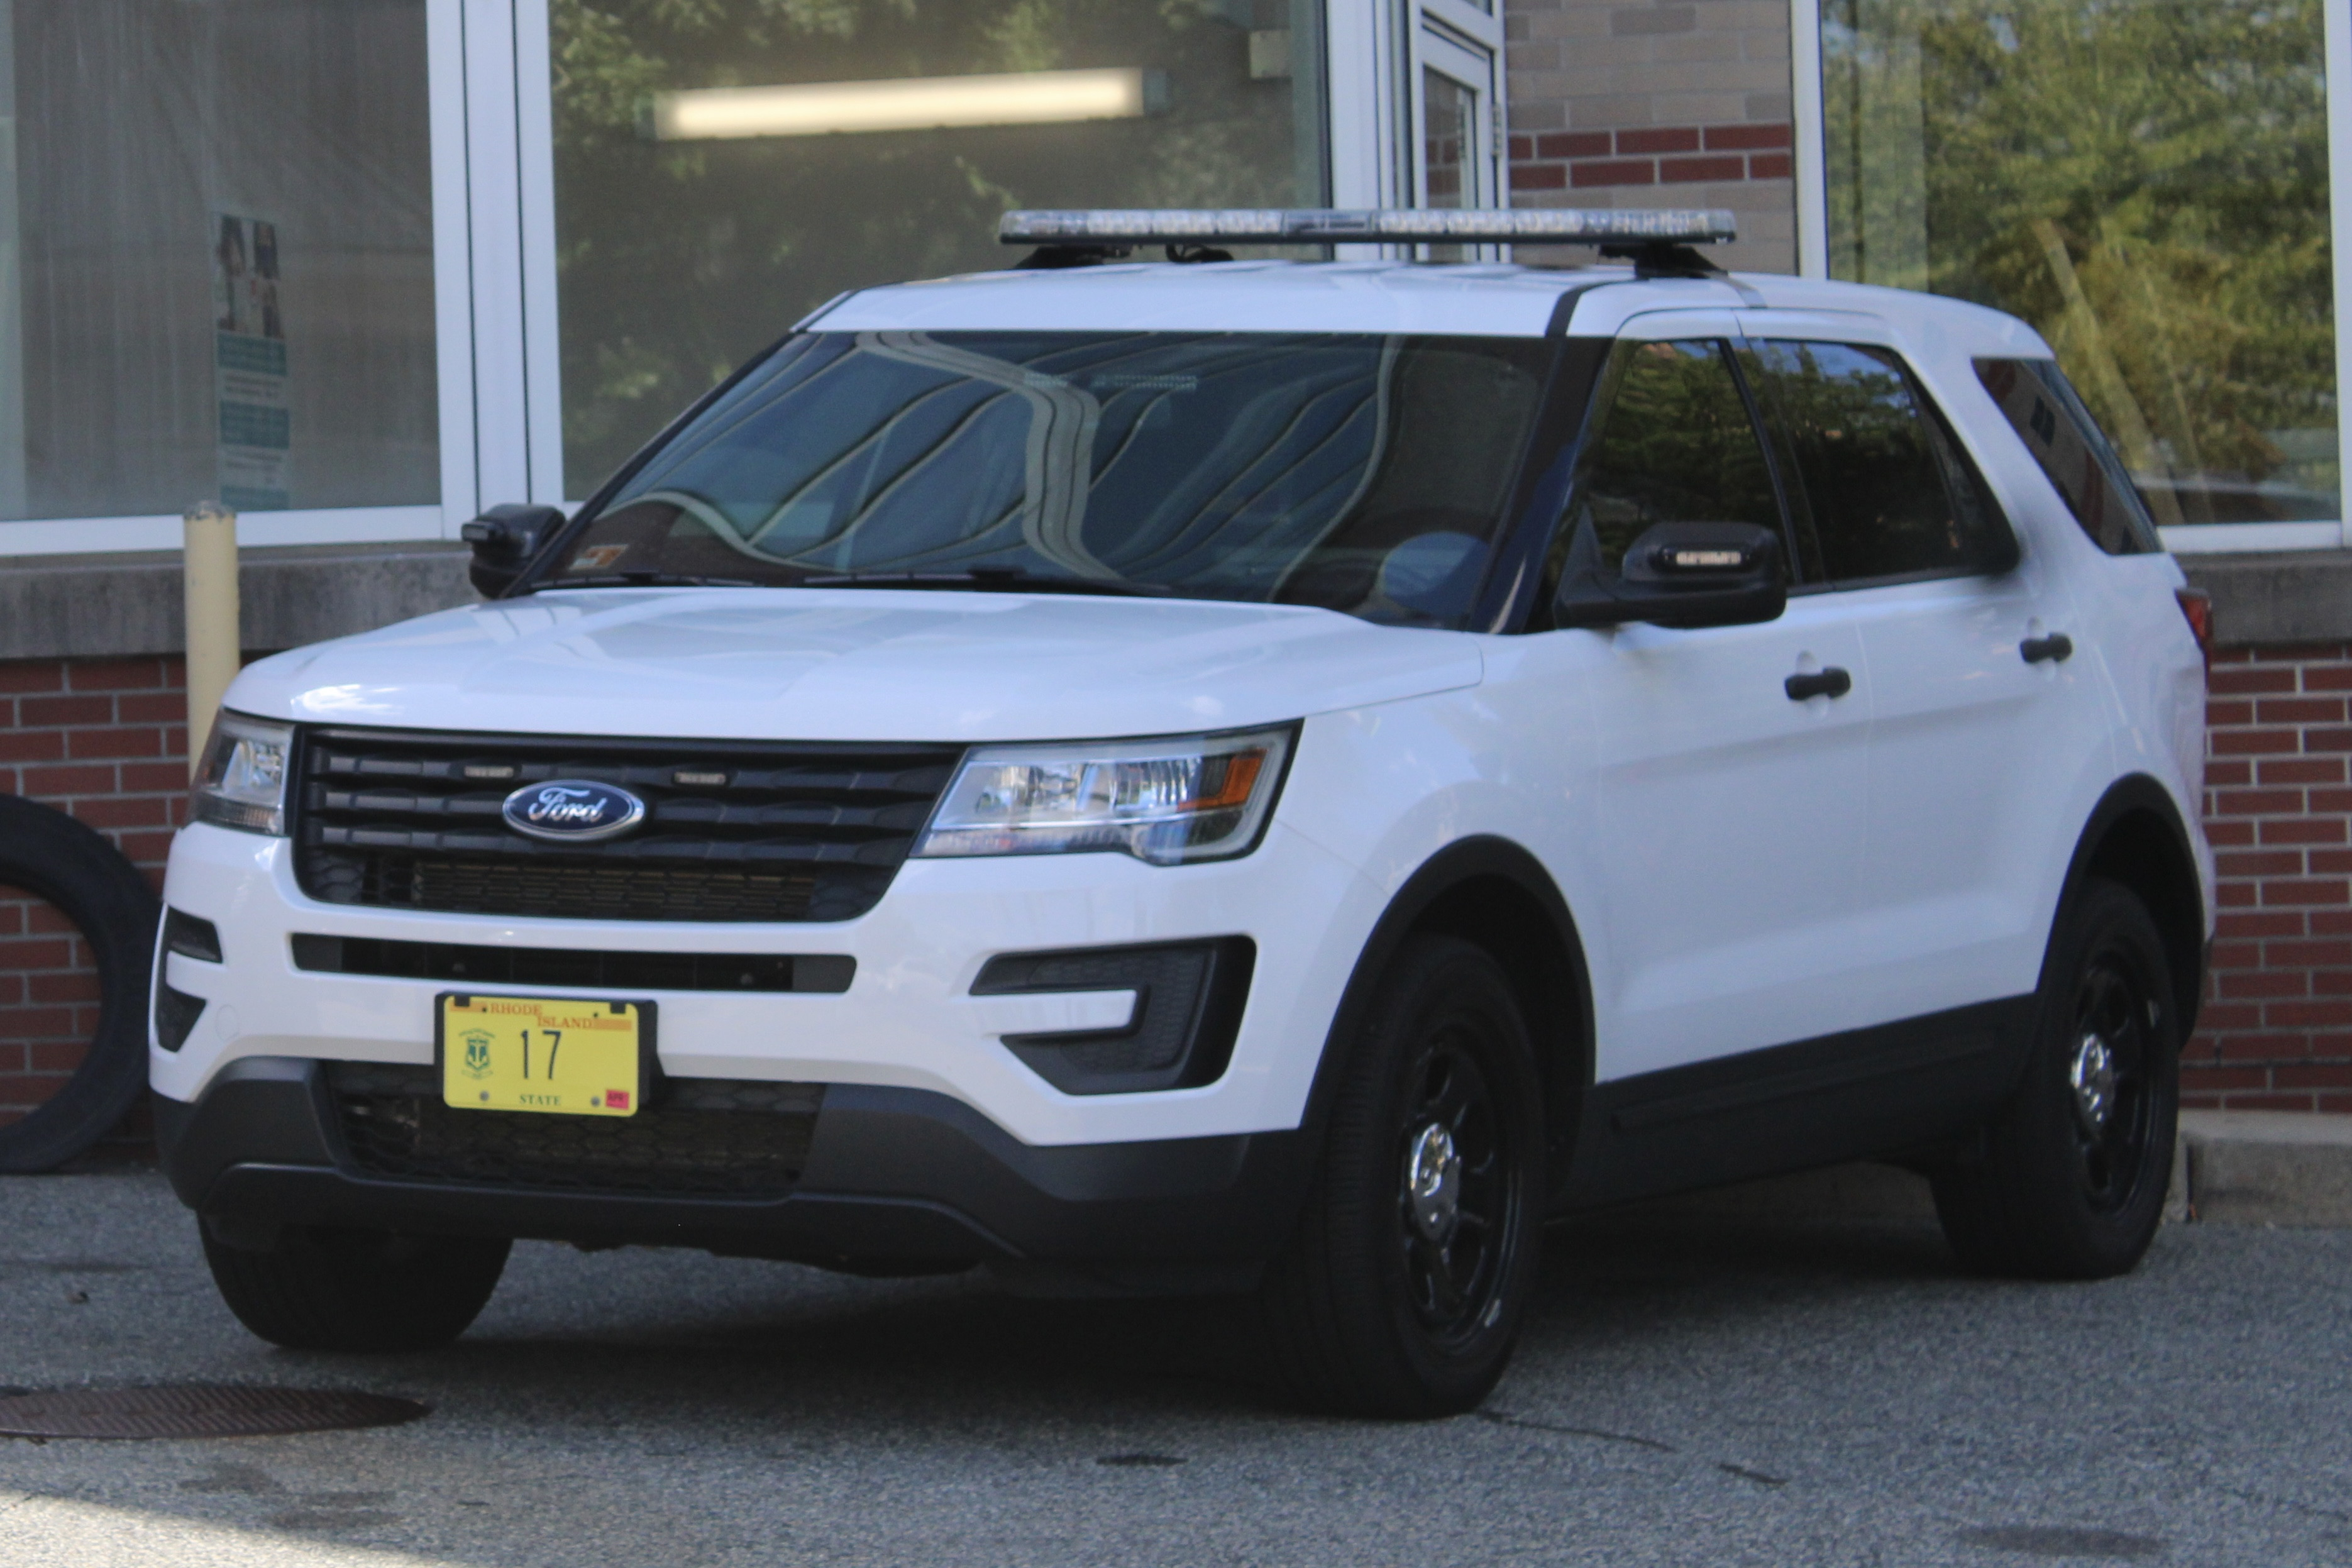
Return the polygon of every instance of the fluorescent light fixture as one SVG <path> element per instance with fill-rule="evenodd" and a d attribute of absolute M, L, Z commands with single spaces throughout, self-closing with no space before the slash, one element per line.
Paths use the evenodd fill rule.
<path fill-rule="evenodd" d="M 1133 67 L 675 91 L 655 95 L 647 109 L 645 130 L 655 140 L 731 139 L 1064 122 L 1141 117 L 1165 106 L 1165 73 Z"/>
<path fill-rule="evenodd" d="M 1111 209 L 1006 212 L 1000 223 L 1000 239 L 1006 244 L 1045 245 L 1432 243 L 1487 243 L 1623 245 L 1716 243 L 1737 237 L 1734 214 L 1719 210 L 1510 209 Z"/>

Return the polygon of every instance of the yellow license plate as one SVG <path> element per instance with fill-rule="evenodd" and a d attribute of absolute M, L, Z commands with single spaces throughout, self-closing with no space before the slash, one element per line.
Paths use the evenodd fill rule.
<path fill-rule="evenodd" d="M 445 1102 L 452 1108 L 615 1117 L 634 1116 L 641 1106 L 645 1084 L 644 1058 L 651 1005 L 593 1000 L 445 994 L 439 997 L 438 1043 Z"/>

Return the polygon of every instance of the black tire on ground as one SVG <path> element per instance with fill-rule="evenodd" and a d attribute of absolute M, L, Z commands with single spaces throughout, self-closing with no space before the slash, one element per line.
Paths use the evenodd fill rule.
<path fill-rule="evenodd" d="M 2144 1257 L 2161 1218 L 2171 1169 L 2179 1106 L 2179 1026 L 2164 944 L 2149 913 L 2135 893 L 2112 881 L 2088 880 L 2059 921 L 2045 973 L 2032 1054 L 2018 1089 L 1985 1131 L 1979 1149 L 1936 1174 L 1933 1192 L 1945 1235 L 1965 1265 L 1991 1275 L 2050 1279 L 2095 1279 L 2128 1272 Z"/>
<path fill-rule="evenodd" d="M 62 1087 L 23 1118 L 0 1128 L 0 1173 L 50 1171 L 87 1150 L 120 1122 L 147 1085 L 149 984 L 160 910 L 157 899 L 138 869 L 106 837 L 63 813 L 15 795 L 0 795 L 0 887 L 16 888 L 45 900 L 79 929 L 96 963 L 100 1000 L 98 1026 L 77 1068 Z"/>
<path fill-rule="evenodd" d="M 410 1236 L 371 1230 L 285 1227 L 268 1249 L 248 1249 L 218 1240 L 208 1225 L 203 1231 L 206 1258 L 222 1298 L 245 1326 L 260 1338 L 289 1349 L 362 1352 L 420 1351 L 444 1347 L 463 1333 L 488 1302 L 504 1268 L 511 1243 L 504 1239 Z"/>
<path fill-rule="evenodd" d="M 1507 977 L 1486 952 L 1455 938 L 1412 937 L 1391 963 L 1350 1050 L 1299 1228 L 1262 1289 L 1261 1306 L 1276 1363 L 1295 1393 L 1312 1408 L 1364 1416 L 1426 1418 L 1474 1409 L 1499 1379 L 1516 1340 L 1535 1276 L 1542 1217 L 1543 1095 L 1528 1030 Z"/>

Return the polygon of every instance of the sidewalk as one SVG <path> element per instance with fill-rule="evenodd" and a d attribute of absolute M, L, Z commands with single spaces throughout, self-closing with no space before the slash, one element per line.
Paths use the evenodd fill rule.
<path fill-rule="evenodd" d="M 2352 1116 L 2284 1112 L 2196 1110 L 2183 1112 L 2167 1221 L 2288 1227 L 2352 1227 Z M 1734 1215 L 1864 1218 L 1933 1223 L 1933 1205 L 1926 1179 L 1890 1165 L 1853 1164 L 1664 1199 L 1677 1210 Z"/>

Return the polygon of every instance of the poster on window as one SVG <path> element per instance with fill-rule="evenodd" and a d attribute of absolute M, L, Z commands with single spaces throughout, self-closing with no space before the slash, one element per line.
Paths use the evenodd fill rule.
<path fill-rule="evenodd" d="M 280 303 L 279 229 L 273 221 L 222 213 L 214 215 L 215 368 L 218 499 L 236 510 L 284 510 L 289 506 L 290 435 L 287 350 Z"/>

